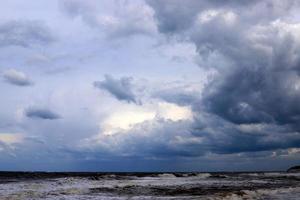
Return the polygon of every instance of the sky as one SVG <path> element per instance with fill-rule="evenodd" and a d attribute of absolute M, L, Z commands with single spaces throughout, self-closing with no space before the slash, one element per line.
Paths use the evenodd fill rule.
<path fill-rule="evenodd" d="M 300 16 L 300 2 L 296 0 L 256 0 L 250 1 L 228 0 L 72 0 L 12 0 L 0 2 L 0 170 L 43 171 L 229 171 L 284 170 L 300 163 Z"/>

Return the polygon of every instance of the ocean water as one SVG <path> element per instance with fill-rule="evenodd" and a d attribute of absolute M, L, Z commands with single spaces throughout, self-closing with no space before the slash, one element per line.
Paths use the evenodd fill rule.
<path fill-rule="evenodd" d="M 26 176 L 15 174 L 5 178 L 5 175 L 0 176 L 0 200 L 38 200 L 42 199 L 55 200 L 74 200 L 119 199 L 117 200 L 130 199 L 134 200 L 147 199 L 208 199 L 212 200 L 223 199 L 265 199 L 269 200 L 278 199 L 300 199 L 300 173 L 276 173 L 171 173 L 149 174 L 114 174 L 110 173 L 106 174 L 63 175 L 46 175 L 27 174 Z"/>

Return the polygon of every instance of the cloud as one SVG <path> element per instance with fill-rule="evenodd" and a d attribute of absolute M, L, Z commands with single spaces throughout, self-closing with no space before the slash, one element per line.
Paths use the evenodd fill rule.
<path fill-rule="evenodd" d="M 234 77 L 228 78 L 233 82 L 232 86 L 228 90 L 216 88 L 219 83 L 222 87 L 223 79 L 219 79 L 213 83 L 209 82 L 203 91 L 199 85 L 176 83 L 168 83 L 155 85 L 155 89 L 150 90 L 151 99 L 142 104 L 143 108 L 136 104 L 139 108 L 127 112 L 125 108 L 119 108 L 123 111 L 115 114 L 103 122 L 101 129 L 102 132 L 95 136 L 88 139 L 86 146 L 94 151 L 104 151 L 108 154 L 112 153 L 115 155 L 135 155 L 141 155 L 137 152 L 130 152 L 120 147 L 130 140 L 133 149 L 140 149 L 142 155 L 158 157 L 170 156 L 179 157 L 194 157 L 205 156 L 211 154 L 234 154 L 245 153 L 249 156 L 258 152 L 268 152 L 277 151 L 281 149 L 298 148 L 300 145 L 300 135 L 295 128 L 295 124 L 292 126 L 274 122 L 273 118 L 269 116 L 262 111 L 249 108 L 246 104 L 237 104 L 237 110 L 232 109 L 233 114 L 227 116 L 223 113 L 217 113 L 220 109 L 215 102 L 228 102 L 227 98 L 233 99 L 233 105 L 235 105 L 234 95 L 229 96 L 232 87 L 236 87 L 235 91 L 239 92 L 239 86 L 243 92 L 245 86 L 250 87 L 261 78 L 255 75 L 251 76 L 249 72 L 245 72 L 245 78 L 243 74 L 237 70 L 238 77 L 244 80 L 245 84 L 236 83 Z M 165 101 L 158 104 L 157 110 L 146 103 L 155 100 Z M 158 140 L 146 138 L 149 136 L 158 137 L 169 131 L 174 133 L 164 137 L 160 137 Z M 139 143 L 145 140 L 149 140 L 149 146 L 144 146 Z M 179 123 L 182 127 L 178 131 L 174 131 L 172 126 L 176 127 Z M 213 93 L 220 91 L 224 92 L 217 97 Z M 153 151 L 154 147 L 162 150 Z M 142 133 L 143 137 L 134 133 Z M 126 116 L 133 116 L 127 119 Z M 225 105 L 223 109 L 228 109 Z M 189 108 L 193 108 L 192 112 Z"/>
<path fill-rule="evenodd" d="M 101 81 L 97 81 L 93 83 L 96 88 L 103 89 L 107 91 L 112 95 L 119 100 L 123 101 L 127 101 L 128 103 L 132 102 L 133 103 L 137 103 L 135 95 L 133 91 L 132 80 L 132 78 L 128 77 L 123 77 L 119 79 L 116 79 L 109 75 L 105 75 L 105 80 Z"/>
<path fill-rule="evenodd" d="M 50 30 L 42 22 L 36 21 L 32 21 L 20 20 L 18 21 L 10 21 L 3 23 L 0 24 L 0 47 L 10 46 L 14 46 L 29 47 L 36 45 L 45 45 L 50 43 L 54 41 L 54 38 Z"/>
<path fill-rule="evenodd" d="M 132 35 L 143 34 L 152 34 L 156 32 L 156 27 L 154 21 L 153 14 L 153 10 L 143 1 L 126 1 L 122 0 L 114 1 L 101 1 L 101 3 L 95 1 L 87 0 L 89 1 L 77 0 L 64 0 L 62 4 L 62 10 L 69 16 L 73 18 L 79 18 L 83 20 L 87 25 L 93 28 L 97 29 L 101 31 L 107 36 L 114 38 L 118 38 L 127 37 Z"/>
<path fill-rule="evenodd" d="M 288 127 L 269 123 L 253 123 L 237 125 L 226 120 L 212 113 L 204 113 L 200 114 L 198 113 L 193 125 L 192 126 L 191 131 L 194 136 L 202 139 L 202 151 L 218 154 L 231 154 L 247 152 L 249 153 L 267 151 L 274 151 L 282 149 L 300 147 L 300 137 L 299 133 Z"/>
<path fill-rule="evenodd" d="M 153 157 L 159 158 L 174 157 L 186 155 L 189 156 L 203 154 L 203 151 L 193 152 L 191 151 L 192 147 L 200 144 L 200 138 L 191 134 L 188 128 L 192 125 L 193 117 L 190 108 L 186 106 L 179 106 L 175 104 L 163 102 L 155 102 L 141 105 L 131 104 L 122 104 L 114 110 L 109 113 L 107 117 L 103 119 L 99 126 L 99 133 L 84 139 L 78 145 L 79 151 L 86 152 L 86 151 L 97 152 L 102 152 L 103 155 L 120 156 Z"/>
<path fill-rule="evenodd" d="M 39 84 L 29 90 L 20 90 L 17 95 L 8 84 L 0 84 L 2 94 L 0 108 L 0 153 L 1 169 L 42 170 L 90 170 L 92 165 L 97 170 L 132 170 L 208 170 L 265 169 L 257 166 L 269 165 L 268 169 L 277 169 L 290 163 L 299 161 L 300 135 L 300 80 L 299 1 L 267 0 L 263 1 L 211 0 L 150 0 L 144 1 L 112 0 L 64 0 L 59 2 L 66 17 L 58 20 L 54 16 L 60 17 L 56 3 L 48 3 L 49 12 L 42 16 L 47 23 L 26 20 L 23 12 L 17 10 L 23 6 L 3 6 L 6 12 L 0 12 L 7 19 L 24 19 L 15 21 L 1 21 L 0 26 L 0 57 L 3 66 L 18 66 L 18 68 L 1 72 L 1 78 L 8 83 L 23 86 L 32 85 L 33 75 L 38 75 Z M 30 8 L 28 19 L 36 19 L 45 3 L 35 3 Z M 61 39 L 54 45 L 48 45 L 55 40 L 46 23 L 56 30 Z M 125 74 L 133 74 L 137 77 L 124 77 L 111 74 L 122 68 Z M 23 105 L 38 105 L 42 102 L 52 107 L 27 107 Z M 23 138 L 18 138 L 17 134 L 4 133 L 10 131 L 24 133 Z M 111 73 L 97 80 L 95 74 Z M 13 16 L 9 15 L 10 10 L 15 10 Z M 84 58 L 85 68 L 79 55 Z M 129 66 L 121 68 L 125 62 Z"/>
<path fill-rule="evenodd" d="M 29 86 L 33 84 L 33 83 L 29 78 L 27 75 L 20 71 L 18 71 L 14 69 L 10 69 L 3 72 L 2 75 L 5 81 L 11 84 L 19 86 Z"/>
<path fill-rule="evenodd" d="M 177 0 L 147 0 L 146 2 L 153 8 L 155 13 L 154 15 L 157 20 L 157 25 L 160 32 L 168 34 L 181 34 L 185 32 L 190 30 L 190 28 L 194 26 L 198 16 L 208 11 L 231 11 L 239 13 L 239 17 L 243 19 L 242 23 L 245 24 L 250 22 L 251 23 L 267 22 L 289 14 L 289 11 L 300 4 L 296 0 L 282 1 L 275 1 L 271 0 L 259 1 L 255 0 L 253 1 L 241 2 L 233 0 L 228 1 L 212 0 L 202 0 L 204 1 L 190 0 L 185 1 Z"/>
<path fill-rule="evenodd" d="M 61 118 L 61 116 L 57 114 L 52 111 L 47 109 L 35 108 L 29 108 L 25 110 L 25 114 L 28 118 L 39 119 L 49 120 L 53 120 Z"/>
<path fill-rule="evenodd" d="M 162 1 L 158 0 L 150 1 L 150 0 L 146 2 L 151 6 L 152 6 L 155 12 L 155 16 L 157 20 L 158 30 L 164 33 L 169 33 L 186 30 L 193 23 L 193 19 L 201 7 L 203 3 L 203 1 L 197 1 L 189 0 L 184 2 L 179 0 L 175 0 L 175 1 L 170 0 Z"/>
<path fill-rule="evenodd" d="M 202 89 L 201 84 L 187 83 L 187 81 L 183 81 L 175 83 L 168 82 L 155 87 L 152 92 L 151 98 L 158 98 L 164 100 L 164 101 L 177 104 L 181 106 L 193 105 L 194 102 L 199 100 L 201 93 Z"/>
<path fill-rule="evenodd" d="M 232 47 L 228 48 L 228 45 L 217 43 L 210 45 L 214 50 L 219 52 L 231 60 L 232 64 L 229 68 L 221 69 L 222 75 L 218 76 L 218 80 L 214 81 L 208 88 L 203 101 L 207 110 L 216 114 L 236 124 L 251 123 L 273 123 L 281 125 L 288 125 L 293 127 L 298 131 L 300 109 L 296 102 L 300 100 L 299 89 L 299 70 L 300 56 L 293 56 L 293 52 L 300 52 L 300 42 L 297 38 L 297 34 L 300 30 L 300 24 L 291 24 L 279 21 L 275 21 L 260 27 L 255 26 L 249 29 L 247 33 L 241 32 L 239 37 L 230 37 L 227 39 Z M 238 50 L 242 45 L 244 49 L 241 53 Z M 197 44 L 201 45 L 202 42 L 196 40 Z"/>
<path fill-rule="evenodd" d="M 190 121 L 183 120 L 175 121 L 158 118 L 142 122 L 132 125 L 130 129 L 121 129 L 117 132 L 113 134 L 99 134 L 96 136 L 82 140 L 78 148 L 84 151 L 102 152 L 106 155 L 131 157 L 129 156 L 148 158 L 158 158 L 184 156 L 200 155 L 204 152 L 202 151 L 195 152 L 191 151 L 191 146 L 200 144 L 199 138 L 193 140 L 194 137 L 187 131 L 190 124 Z"/>
<path fill-rule="evenodd" d="M 244 152 L 267 151 L 277 149 L 296 148 L 300 146 L 300 108 L 297 103 L 300 99 L 300 79 L 299 75 L 300 57 L 300 41 L 298 37 L 300 30 L 300 24 L 289 19 L 293 18 L 292 10 L 299 7 L 299 2 L 293 0 L 284 2 L 280 1 L 252 1 L 244 5 L 236 1 L 184 1 L 158 1 L 147 1 L 149 5 L 153 7 L 159 31 L 168 37 L 172 35 L 178 39 L 191 42 L 196 46 L 200 66 L 209 69 L 213 68 L 216 72 L 211 81 L 205 85 L 200 97 L 193 99 L 191 94 L 178 99 L 178 95 L 165 93 L 160 94 L 161 98 L 191 103 L 196 117 L 193 131 L 194 135 L 204 138 L 202 147 L 214 153 L 227 154 Z M 240 128 L 241 126 L 252 127 L 261 126 L 261 130 L 246 132 Z"/>
<path fill-rule="evenodd" d="M 117 112 L 111 111 L 108 117 L 102 121 L 101 126 L 101 134 L 110 135 L 117 134 L 122 131 L 125 132 L 131 129 L 136 125 L 140 124 L 144 122 L 159 119 L 173 121 L 192 120 L 192 113 L 189 107 L 185 106 L 179 106 L 175 104 L 164 102 L 158 102 L 156 103 L 150 103 L 142 105 L 130 104 L 122 104 L 117 110 Z"/>
<path fill-rule="evenodd" d="M 4 133 L 0 133 L 0 143 L 4 143 L 6 145 L 12 145 L 17 143 L 21 143 L 22 142 L 24 138 L 22 134 L 18 134 Z"/>
<path fill-rule="evenodd" d="M 1 159 L 7 156 L 15 158 L 18 147 L 24 143 L 25 138 L 23 134 L 17 133 L 1 133 L 0 131 L 0 145 Z"/>

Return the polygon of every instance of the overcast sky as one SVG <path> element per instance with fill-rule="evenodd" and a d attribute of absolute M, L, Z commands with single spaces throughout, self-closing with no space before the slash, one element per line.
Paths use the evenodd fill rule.
<path fill-rule="evenodd" d="M 54 0 L 12 0 L 0 2 L 0 170 L 94 171 L 176 171 L 283 170 L 300 162 L 300 18 L 299 14 L 300 4 L 298 0 L 255 0 L 251 1 L 227 0 Z"/>

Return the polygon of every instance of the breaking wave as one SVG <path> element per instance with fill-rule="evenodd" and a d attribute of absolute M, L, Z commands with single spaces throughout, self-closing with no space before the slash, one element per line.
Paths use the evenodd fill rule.
<path fill-rule="evenodd" d="M 11 200 L 16 199 L 21 200 L 63 199 L 68 200 L 91 199 L 89 200 L 104 199 L 201 199 L 210 199 L 212 200 L 227 199 L 297 199 L 300 195 L 300 174 L 294 173 L 122 173 L 116 173 L 64 174 L 36 174 L 17 174 L 5 176 L 0 174 L 1 181 L 0 188 L 0 200 Z"/>

